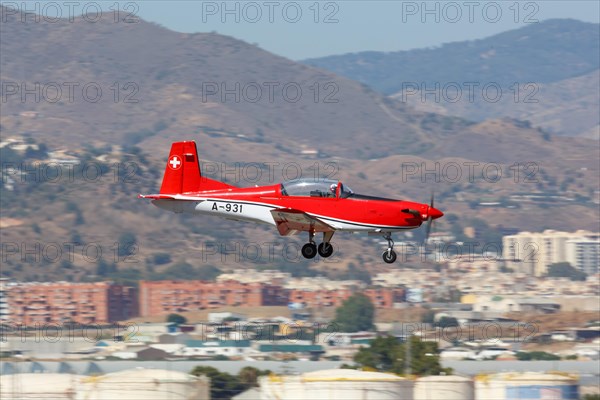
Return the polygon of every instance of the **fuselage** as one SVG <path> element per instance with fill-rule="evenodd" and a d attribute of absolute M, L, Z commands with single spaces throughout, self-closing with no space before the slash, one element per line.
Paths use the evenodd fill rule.
<path fill-rule="evenodd" d="M 282 184 L 245 188 L 231 188 L 216 190 L 182 193 L 174 199 L 156 199 L 152 201 L 157 207 L 175 212 L 217 216 L 233 220 L 257 222 L 276 225 L 271 212 L 275 209 L 294 209 L 301 210 L 311 216 L 323 221 L 340 231 L 387 232 L 418 228 L 427 217 L 429 206 L 425 204 L 353 194 L 344 197 L 333 194 L 329 196 L 307 196 L 282 193 Z M 407 209 L 415 210 L 422 214 L 422 218 L 403 211 Z"/>

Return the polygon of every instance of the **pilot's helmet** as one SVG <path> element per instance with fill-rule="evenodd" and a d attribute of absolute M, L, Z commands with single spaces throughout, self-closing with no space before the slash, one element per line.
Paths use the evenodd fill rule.
<path fill-rule="evenodd" d="M 330 191 L 333 193 L 335 193 L 337 189 L 337 184 L 333 183 L 335 184 L 331 184 L 330 187 Z"/>

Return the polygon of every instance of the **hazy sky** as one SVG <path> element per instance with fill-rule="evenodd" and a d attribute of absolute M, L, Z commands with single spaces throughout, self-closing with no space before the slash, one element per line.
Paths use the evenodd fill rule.
<path fill-rule="evenodd" d="M 20 7 L 25 3 L 28 9 L 52 10 L 57 5 L 64 13 L 70 3 L 74 10 L 81 10 L 89 2 L 107 9 L 115 9 L 115 3 L 146 20 L 155 22 L 175 31 L 186 32 L 207 32 L 214 31 L 252 43 L 256 43 L 263 49 L 296 60 L 313 57 L 369 50 L 382 51 L 392 51 L 435 46 L 448 42 L 482 38 L 498 33 L 552 18 L 572 18 L 589 22 L 600 23 L 600 0 L 582 1 L 529 1 L 525 0 L 487 1 L 378 1 L 355 0 L 335 1 L 319 0 L 281 1 L 277 0 L 239 1 L 150 0 L 134 1 L 101 0 L 91 1 L 58 0 L 52 1 L 10 1 L 2 0 L 2 4 L 11 4 Z"/>
<path fill-rule="evenodd" d="M 447 42 L 481 38 L 528 24 L 553 18 L 569 18 L 598 23 L 600 19 L 600 2 L 594 0 L 590 1 L 437 1 L 426 2 L 418 1 L 266 1 L 154 1 L 139 3 L 139 14 L 142 18 L 153 21 L 174 30 L 186 32 L 200 32 L 215 31 L 238 38 L 251 43 L 258 43 L 261 48 L 292 59 L 299 59 L 367 50 L 388 51 L 434 46 Z"/>

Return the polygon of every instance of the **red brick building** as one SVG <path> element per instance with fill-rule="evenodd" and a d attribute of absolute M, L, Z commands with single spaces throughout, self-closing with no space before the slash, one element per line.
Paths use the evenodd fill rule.
<path fill-rule="evenodd" d="M 361 290 L 354 290 L 348 289 L 329 290 L 323 289 L 314 290 L 298 289 L 290 290 L 289 301 L 293 303 L 302 303 L 308 307 L 338 307 L 348 298 L 353 294 L 357 292 L 362 293 L 368 297 L 376 308 L 393 308 L 394 303 L 399 303 L 403 301 L 404 297 L 404 290 L 400 288 L 372 288 Z"/>
<path fill-rule="evenodd" d="M 324 289 L 311 290 L 301 289 L 291 289 L 289 297 L 289 302 L 294 303 L 301 303 L 308 307 L 339 307 L 343 302 L 345 300 L 353 294 L 353 290 L 347 289 L 330 290 Z"/>
<path fill-rule="evenodd" d="M 371 289 L 366 289 L 362 292 L 368 297 L 369 297 L 375 308 L 393 308 L 394 303 L 399 303 L 404 301 L 405 296 L 404 289 L 400 288 L 369 288 Z"/>
<path fill-rule="evenodd" d="M 216 308 L 223 306 L 247 306 L 251 307 L 262 306 L 275 306 L 288 305 L 288 291 L 280 286 L 261 283 L 243 283 L 236 281 L 210 282 L 189 280 L 191 281 L 140 281 L 140 316 L 162 315 L 172 313 L 193 311 Z"/>
<path fill-rule="evenodd" d="M 9 287 L 6 292 L 9 311 L 9 319 L 12 323 L 28 325 L 51 323 L 59 324 L 70 321 L 82 324 L 103 324 L 127 319 L 138 316 L 138 306 L 137 291 L 132 287 L 128 287 L 110 282 L 80 283 L 56 282 L 47 282 L 43 283 L 23 283 Z"/>

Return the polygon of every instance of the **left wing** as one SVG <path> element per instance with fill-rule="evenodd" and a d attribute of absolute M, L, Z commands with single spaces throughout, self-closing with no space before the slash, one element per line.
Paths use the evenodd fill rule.
<path fill-rule="evenodd" d="M 295 234 L 301 231 L 328 232 L 336 231 L 335 228 L 316 217 L 310 215 L 303 211 L 289 208 L 278 208 L 270 211 L 277 226 L 279 233 L 283 236 L 287 236 Z"/>
<path fill-rule="evenodd" d="M 140 194 L 139 193 L 138 198 L 142 198 L 156 200 L 181 200 L 200 201 L 204 201 L 204 199 L 195 196 L 191 196 L 180 194 L 154 194 L 146 195 Z"/>

